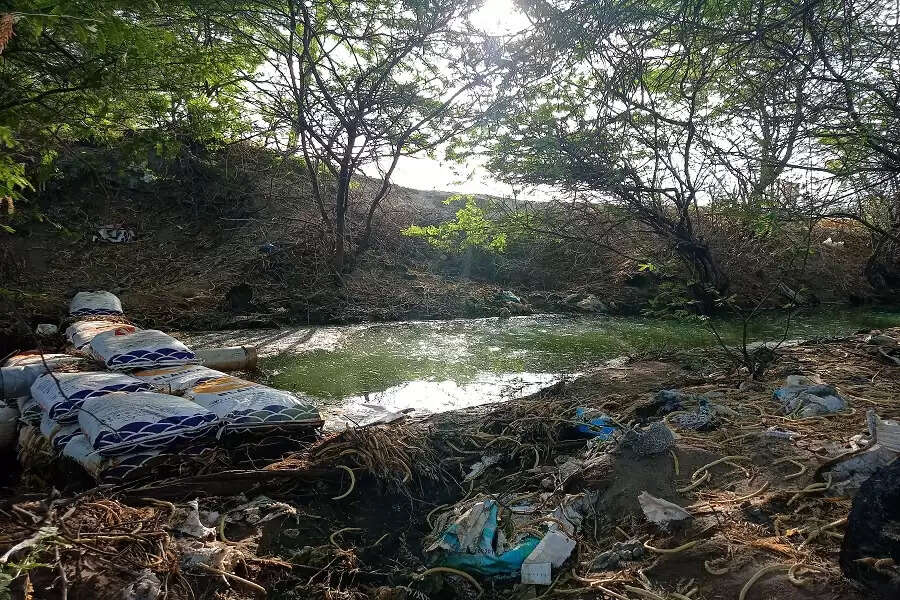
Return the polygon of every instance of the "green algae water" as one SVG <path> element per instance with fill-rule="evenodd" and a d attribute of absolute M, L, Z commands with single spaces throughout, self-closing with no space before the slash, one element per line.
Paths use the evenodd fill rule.
<path fill-rule="evenodd" d="M 258 345 L 265 384 L 317 398 L 327 412 L 352 414 L 364 421 L 387 411 L 411 410 L 433 412 L 462 408 L 527 394 L 607 360 L 623 355 L 714 346 L 717 342 L 708 325 L 699 320 L 682 321 L 633 317 L 536 315 L 499 319 L 495 318 L 425 321 L 216 333 L 188 336 L 195 346 L 247 344 Z M 900 326 L 899 311 L 822 311 L 794 316 L 786 337 L 790 339 L 835 337 L 864 329 Z M 785 335 L 786 315 L 767 315 L 755 320 L 750 330 L 750 341 L 778 341 Z M 726 344 L 740 344 L 742 328 L 739 322 L 717 321 L 715 327 Z"/>

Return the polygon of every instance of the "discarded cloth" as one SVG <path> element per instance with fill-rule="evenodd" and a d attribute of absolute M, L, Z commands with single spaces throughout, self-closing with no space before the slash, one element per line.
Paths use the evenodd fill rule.
<path fill-rule="evenodd" d="M 775 398 L 781 402 L 785 414 L 803 418 L 837 413 L 845 411 L 848 406 L 847 402 L 840 396 L 834 387 L 826 384 L 820 380 L 796 375 L 791 375 L 786 378 L 784 386 L 776 389 L 774 393 Z"/>

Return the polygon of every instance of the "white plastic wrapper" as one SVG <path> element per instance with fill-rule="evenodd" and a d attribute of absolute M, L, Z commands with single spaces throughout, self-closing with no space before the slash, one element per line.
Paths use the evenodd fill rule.
<path fill-rule="evenodd" d="M 194 353 L 178 340 L 158 330 L 139 330 L 132 333 L 109 331 L 95 335 L 90 344 L 92 354 L 105 363 L 106 367 L 111 370 L 125 370 L 193 364 L 198 362 Z"/>
<path fill-rule="evenodd" d="M 78 292 L 70 302 L 69 311 L 69 316 L 112 315 L 122 315 L 123 311 L 120 301 L 115 295 L 107 291 L 92 291 L 90 292 Z"/>
<path fill-rule="evenodd" d="M 50 441 L 53 448 L 57 451 L 61 451 L 65 446 L 73 437 L 83 435 L 77 423 L 60 423 L 51 419 L 46 413 L 42 415 L 40 427 L 41 433 Z"/>
<path fill-rule="evenodd" d="M 28 395 L 31 386 L 38 377 L 50 371 L 55 371 L 61 368 L 87 363 L 81 358 L 64 354 L 43 354 L 43 360 L 40 353 L 26 353 L 12 356 L 2 367 L 2 395 L 8 398 Z"/>
<path fill-rule="evenodd" d="M 135 371 L 131 374 L 137 378 L 148 383 L 159 392 L 173 394 L 179 394 L 203 382 L 216 378 L 227 377 L 225 373 L 199 365 L 184 365 L 186 366 L 168 367 Z"/>
<path fill-rule="evenodd" d="M 79 321 L 68 327 L 65 332 L 66 338 L 76 350 L 82 350 L 89 346 L 94 337 L 99 334 L 109 331 L 115 331 L 121 334 L 126 333 L 132 333 L 139 329 L 132 325 L 101 320 L 99 321 L 89 320 L 91 321 Z"/>
<path fill-rule="evenodd" d="M 102 396 L 114 392 L 127 392 L 146 391 L 152 389 L 149 384 L 136 378 L 120 373 L 98 372 L 49 373 L 38 378 L 32 386 L 31 395 L 40 405 L 42 410 L 52 419 L 61 423 L 78 422 L 78 410 L 86 399 Z"/>
<path fill-rule="evenodd" d="M 115 455 L 174 447 L 213 434 L 219 425 L 216 415 L 195 403 L 183 398 L 150 392 L 116 393 L 85 400 L 78 416 L 79 425 L 95 450 L 105 455 Z"/>
<path fill-rule="evenodd" d="M 207 409 L 222 420 L 226 432 L 241 432 L 264 429 L 274 429 L 307 428 L 321 424 L 322 419 L 317 409 L 310 403 L 302 401 L 289 393 L 271 388 L 235 377 L 226 376 L 206 381 L 195 386 L 186 393 L 186 397 Z"/>

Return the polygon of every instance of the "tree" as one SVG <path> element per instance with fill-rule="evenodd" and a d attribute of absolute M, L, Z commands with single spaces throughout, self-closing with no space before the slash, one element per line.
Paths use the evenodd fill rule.
<path fill-rule="evenodd" d="M 456 134 L 470 127 L 486 112 L 497 89 L 494 78 L 501 70 L 488 39 L 472 30 L 465 19 L 477 5 L 469 0 L 388 0 L 364 2 L 341 2 L 337 0 L 288 0 L 284 2 L 249 4 L 249 8 L 220 17 L 235 33 L 266 49 L 268 65 L 253 76 L 254 96 L 247 98 L 271 132 L 271 139 L 289 155 L 300 155 L 311 180 L 311 192 L 331 242 L 336 276 L 352 265 L 352 257 L 367 250 L 373 234 L 373 218 L 390 188 L 391 175 L 401 157 L 436 150 Z M 382 181 L 364 209 L 362 231 L 348 231 L 354 200 L 350 183 L 367 169 L 376 171 Z"/>
<path fill-rule="evenodd" d="M 0 150 L 0 198 L 24 199 L 21 192 L 50 174 L 56 150 L 74 141 L 98 143 L 127 139 L 133 147 L 152 148 L 163 154 L 184 143 L 209 143 L 241 135 L 245 129 L 236 95 L 242 81 L 236 73 L 252 69 L 263 57 L 257 49 L 233 41 L 214 27 L 205 2 L 140 2 L 68 0 L 51 4 L 37 0 L 22 0 L 2 18 L 5 42 L 0 58 Z"/>
<path fill-rule="evenodd" d="M 809 64 L 812 51 L 804 19 L 792 19 L 796 6 L 791 2 L 645 3 L 609 0 L 597 2 L 527 2 L 523 4 L 536 26 L 530 43 L 531 83 L 520 82 L 519 106 L 488 132 L 492 170 L 511 183 L 521 185 L 549 185 L 569 196 L 572 203 L 614 206 L 670 246 L 692 273 L 691 293 L 706 313 L 728 293 L 730 282 L 704 237 L 703 226 L 717 200 L 728 197 L 729 204 L 749 207 L 772 206 L 780 180 L 791 167 L 799 145 L 808 135 L 805 126 L 813 110 L 808 100 L 812 83 Z"/>

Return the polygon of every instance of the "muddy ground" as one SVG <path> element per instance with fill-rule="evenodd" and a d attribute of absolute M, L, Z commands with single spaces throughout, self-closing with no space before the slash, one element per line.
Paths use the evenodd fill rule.
<path fill-rule="evenodd" d="M 354 430 L 305 443 L 281 458 L 242 463 L 243 469 L 223 471 L 212 463 L 164 480 L 149 479 L 100 487 L 52 474 L 56 467 L 30 460 L 5 482 L 0 552 L 28 539 L 40 539 L 36 546 L 15 551 L 2 573 L 12 577 L 13 598 L 123 598 L 123 589 L 151 573 L 161 588 L 157 595 L 132 595 L 125 598 L 231 599 L 256 597 L 348 599 L 465 598 L 485 598 L 614 598 L 679 600 L 846 599 L 872 597 L 843 578 L 838 563 L 844 519 L 850 510 L 852 493 L 822 484 L 821 468 L 843 453 L 859 450 L 869 408 L 884 418 L 900 418 L 900 368 L 874 351 L 859 337 L 781 349 L 777 359 L 759 380 L 750 382 L 720 352 L 702 351 L 612 363 L 572 382 L 517 401 Z M 595 498 L 578 531 L 576 549 L 561 569 L 554 569 L 552 587 L 519 585 L 516 577 L 475 577 L 475 582 L 446 572 L 421 575 L 427 564 L 423 551 L 435 522 L 461 500 L 494 499 L 501 505 L 525 502 L 549 511 L 568 495 L 588 493 Z M 656 421 L 652 396 L 665 388 L 704 396 L 721 409 L 719 426 L 707 432 L 682 430 L 666 417 L 677 437 L 674 449 L 645 457 L 613 442 L 600 443 L 582 465 L 589 441 L 573 432 L 574 407 L 601 408 L 622 424 Z M 807 419 L 785 417 L 771 393 L 790 374 L 817 375 L 837 388 L 851 406 L 845 414 Z M 636 498 L 643 490 L 684 507 L 694 515 L 686 524 L 665 529 L 646 521 Z M 187 500 L 199 499 L 201 519 L 214 529 L 201 541 L 177 532 Z M 608 567 L 596 560 L 615 543 L 636 540 L 644 546 L 643 556 Z M 502 459 L 470 482 L 464 479 L 474 462 L 498 452 Z M 248 517 L 246 503 L 262 494 L 282 504 L 269 504 Z M 794 439 L 766 437 L 770 426 L 798 433 Z M 207 557 L 200 567 L 185 561 L 199 552 Z M 741 595 L 751 578 L 768 566 L 767 571 Z M 703 468 L 726 456 L 731 460 Z M 543 532 L 547 522 L 531 525 Z"/>

